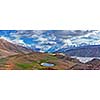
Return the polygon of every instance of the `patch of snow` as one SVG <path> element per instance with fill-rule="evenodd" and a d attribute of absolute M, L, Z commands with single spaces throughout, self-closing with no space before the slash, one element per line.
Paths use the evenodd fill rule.
<path fill-rule="evenodd" d="M 77 59 L 81 62 L 84 63 L 88 62 L 96 58 L 96 59 L 100 59 L 100 57 L 80 57 L 72 56 L 72 58 L 76 58 Z"/>

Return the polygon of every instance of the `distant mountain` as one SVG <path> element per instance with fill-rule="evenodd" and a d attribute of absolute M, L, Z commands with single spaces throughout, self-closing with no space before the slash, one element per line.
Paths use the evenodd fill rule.
<path fill-rule="evenodd" d="M 20 53 L 28 53 L 33 51 L 29 49 L 22 46 L 17 45 L 9 42 L 5 40 L 0 38 L 0 58 L 12 55 Z"/>
<path fill-rule="evenodd" d="M 63 49 L 56 51 L 58 52 L 62 52 L 71 56 L 85 57 L 100 57 L 100 45 L 90 45 L 86 46 L 76 47 L 72 49 Z"/>

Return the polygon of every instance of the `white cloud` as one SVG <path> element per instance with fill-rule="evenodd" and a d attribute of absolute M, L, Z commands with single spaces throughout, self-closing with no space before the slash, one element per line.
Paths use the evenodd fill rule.
<path fill-rule="evenodd" d="M 55 31 L 50 30 L 52 31 L 42 30 L 21 30 L 17 31 L 17 33 L 10 33 L 10 34 L 13 39 L 10 39 L 12 38 L 2 36 L 1 38 L 2 38 L 10 42 L 24 46 L 32 47 L 31 46 L 34 48 L 40 48 L 42 52 L 43 51 L 44 51 L 54 47 L 57 49 L 65 47 L 72 45 L 73 46 L 77 46 L 81 44 L 81 43 L 92 44 L 96 44 L 96 45 L 100 44 L 100 31 L 94 31 L 88 30 L 90 31 L 84 30 L 61 30 L 63 31 L 59 30 Z M 27 44 L 21 39 L 22 37 L 29 38 L 33 38 L 33 43 L 31 44 Z M 34 43 L 35 41 L 36 43 L 36 44 Z"/>

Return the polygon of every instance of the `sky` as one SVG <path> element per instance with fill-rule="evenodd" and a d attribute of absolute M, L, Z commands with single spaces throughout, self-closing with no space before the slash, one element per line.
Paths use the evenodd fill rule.
<path fill-rule="evenodd" d="M 46 52 L 51 52 L 56 51 L 62 48 L 67 48 L 75 46 L 75 47 L 83 45 L 100 45 L 100 31 L 98 30 L 0 30 L 0 38 L 2 38 L 10 42 L 21 45 L 26 47 L 31 48 L 35 51 Z"/>

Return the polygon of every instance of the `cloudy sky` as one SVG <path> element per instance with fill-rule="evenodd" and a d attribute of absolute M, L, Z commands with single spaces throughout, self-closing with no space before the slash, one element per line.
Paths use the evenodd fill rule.
<path fill-rule="evenodd" d="M 71 46 L 77 46 L 85 44 L 94 45 L 99 45 L 100 43 L 100 31 L 94 30 L 1 30 L 0 33 L 0 37 L 9 41 L 13 43 L 14 43 L 28 47 L 29 47 L 35 50 L 43 52 L 46 51 L 51 51 L 49 50 L 53 51 L 57 50 L 61 48 L 65 48 Z"/>

